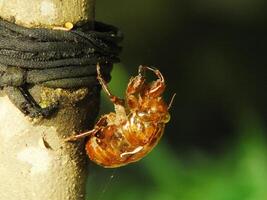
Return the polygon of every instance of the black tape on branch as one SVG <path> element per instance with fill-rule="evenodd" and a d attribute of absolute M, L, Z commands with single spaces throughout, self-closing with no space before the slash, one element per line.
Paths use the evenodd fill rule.
<path fill-rule="evenodd" d="M 70 88 L 91 87 L 98 84 L 96 77 L 96 64 L 99 63 L 103 66 L 101 70 L 104 78 L 108 81 L 110 80 L 110 73 L 112 64 L 119 61 L 118 55 L 122 48 L 118 44 L 122 39 L 122 34 L 116 27 L 99 22 L 95 22 L 93 31 L 90 24 L 85 24 L 79 27 L 75 27 L 71 30 L 67 31 L 61 30 L 52 30 L 40 28 L 26 28 L 0 19 L 0 87 L 10 87 L 23 88 L 23 92 L 30 85 L 40 84 L 48 87 L 57 88 Z M 26 114 L 29 114 L 28 111 L 22 111 Z M 30 96 L 25 94 L 23 96 Z"/>
<path fill-rule="evenodd" d="M 53 80 L 57 80 L 71 78 L 69 79 L 84 77 L 95 76 L 96 71 L 95 69 L 96 63 L 111 64 L 119 61 L 118 56 L 121 49 L 118 45 L 122 38 L 122 34 L 115 27 L 98 22 L 95 22 L 95 30 L 90 30 L 89 24 L 85 24 L 82 26 L 69 31 L 42 29 L 31 29 L 16 25 L 0 19 L 0 65 L 8 67 L 16 67 L 24 69 L 30 76 L 32 70 L 35 75 L 39 74 L 37 70 L 40 72 L 41 79 L 39 81 L 36 77 L 34 81 L 27 82 L 27 77 L 25 77 L 24 84 L 28 83 L 33 84 L 41 84 L 51 80 L 51 74 L 56 73 L 59 75 Z M 105 67 L 103 70 L 104 75 L 108 75 L 111 70 Z M 0 79 L 0 86 L 7 84 L 3 79 Z M 79 87 L 88 86 L 85 84 L 80 85 L 75 84 L 75 87 Z M 3 67 L 0 67 L 2 74 L 4 73 Z M 81 73 L 80 71 L 84 71 L 86 73 Z M 88 69 L 82 69 L 82 67 L 86 68 Z"/>

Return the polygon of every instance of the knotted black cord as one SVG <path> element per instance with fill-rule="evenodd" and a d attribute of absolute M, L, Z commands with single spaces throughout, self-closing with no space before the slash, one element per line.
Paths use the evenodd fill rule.
<path fill-rule="evenodd" d="M 40 84 L 47 87 L 58 88 L 70 88 L 91 87 L 98 84 L 96 77 L 96 64 L 99 63 L 105 66 L 101 69 L 104 78 L 109 82 L 112 63 L 119 62 L 118 55 L 121 50 L 118 44 L 122 39 L 122 34 L 116 27 L 95 21 L 94 30 L 91 30 L 91 24 L 87 23 L 79 27 L 74 27 L 71 31 L 56 30 L 52 30 L 40 28 L 26 28 L 0 19 L 0 87 L 13 87 L 21 89 L 31 85 Z M 29 114 L 25 110 L 24 114 Z"/>

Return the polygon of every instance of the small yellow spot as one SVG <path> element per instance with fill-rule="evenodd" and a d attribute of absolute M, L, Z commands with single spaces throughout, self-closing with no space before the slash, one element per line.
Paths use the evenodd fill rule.
<path fill-rule="evenodd" d="M 60 30 L 67 31 L 71 30 L 74 26 L 71 22 L 66 22 L 64 25 L 64 27 L 59 27 L 57 26 L 53 27 L 53 30 Z"/>
<path fill-rule="evenodd" d="M 70 22 L 66 22 L 65 24 L 65 28 L 69 30 L 71 30 L 72 29 L 74 25 Z"/>

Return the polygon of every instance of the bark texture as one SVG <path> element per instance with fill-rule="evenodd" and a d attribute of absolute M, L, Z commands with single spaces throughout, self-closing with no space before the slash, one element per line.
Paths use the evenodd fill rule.
<path fill-rule="evenodd" d="M 14 21 L 18 24 L 29 27 L 44 27 L 59 26 L 63 25 L 67 22 L 71 22 L 75 24 L 80 21 L 91 21 L 94 17 L 94 12 L 95 0 L 0 0 L 0 9 L 1 13 L 0 16 L 10 21 Z"/>
<path fill-rule="evenodd" d="M 72 91 L 59 89 L 51 89 L 38 86 L 34 86 L 30 91 L 33 97 L 42 105 L 46 106 L 49 102 L 59 100 L 61 104 L 60 111 L 49 119 L 31 119 L 25 116 L 12 104 L 7 96 L 0 89 L 0 196 L 0 200 L 62 200 L 81 200 L 85 199 L 86 166 L 86 159 L 82 143 L 67 143 L 63 141 L 65 137 L 83 129 L 92 126 L 98 111 L 99 98 L 99 94 L 89 89 L 84 88 Z M 29 27 L 43 27 L 50 28 L 56 26 L 63 27 L 66 22 L 70 22 L 74 24 L 80 21 L 94 21 L 94 0 L 0 0 L 0 17 L 18 24 Z"/>

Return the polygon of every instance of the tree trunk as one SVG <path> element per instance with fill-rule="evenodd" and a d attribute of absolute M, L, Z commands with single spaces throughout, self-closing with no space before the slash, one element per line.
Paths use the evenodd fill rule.
<path fill-rule="evenodd" d="M 30 91 L 33 97 L 42 105 L 52 101 L 60 100 L 61 107 L 57 114 L 49 119 L 31 119 L 22 114 L 10 101 L 3 91 L 0 91 L 0 200 L 85 200 L 86 164 L 86 158 L 82 143 L 67 143 L 63 141 L 65 137 L 85 128 L 92 126 L 98 111 L 99 98 L 99 94 L 91 89 L 84 88 L 74 91 L 59 89 L 52 89 L 39 86 L 34 86 Z M 70 22 L 74 24 L 80 21 L 94 21 L 94 0 L 0 0 L 0 17 L 26 27 L 42 27 L 51 28 L 54 26 L 64 27 L 65 22 Z"/>

